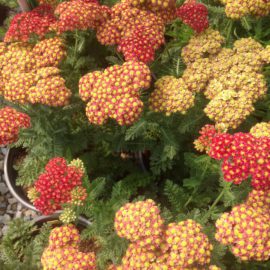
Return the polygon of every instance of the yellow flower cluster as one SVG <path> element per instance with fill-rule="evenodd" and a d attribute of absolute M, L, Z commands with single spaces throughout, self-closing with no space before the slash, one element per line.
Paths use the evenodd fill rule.
<path fill-rule="evenodd" d="M 178 112 L 185 114 L 188 109 L 194 106 L 195 94 L 189 91 L 183 79 L 178 79 L 172 76 L 165 76 L 158 80 L 155 84 L 155 90 L 151 93 L 149 101 L 150 110 L 157 112 L 163 112 L 167 115 Z"/>
<path fill-rule="evenodd" d="M 254 109 L 252 103 L 246 96 L 244 92 L 238 92 L 231 90 L 226 90 L 228 91 L 223 91 L 216 95 L 215 98 L 210 101 L 204 110 L 208 117 L 216 123 L 216 128 L 219 129 L 233 128 L 234 129 L 238 127 Z"/>
<path fill-rule="evenodd" d="M 62 210 L 64 211 L 60 214 L 59 219 L 62 223 L 67 224 L 71 223 L 75 221 L 77 217 L 76 212 L 70 207 L 66 207 Z"/>
<path fill-rule="evenodd" d="M 23 104 L 30 102 L 31 103 L 39 103 L 51 106 L 63 106 L 68 104 L 71 93 L 71 91 L 65 87 L 65 81 L 60 75 L 60 71 L 57 67 L 66 54 L 64 47 L 63 42 L 60 38 L 56 37 L 50 39 L 46 39 L 38 43 L 34 47 L 28 44 L 18 43 L 14 43 L 9 45 L 1 44 L 0 47 L 0 95 L 3 95 L 6 100 Z"/>
<path fill-rule="evenodd" d="M 251 14 L 251 15 L 260 16 L 266 16 L 269 14 L 270 10 L 270 3 L 269 1 L 261 0 L 219 0 L 221 1 L 221 3 L 225 4 L 225 11 L 227 16 L 233 19 L 239 19 L 244 16 Z"/>
<path fill-rule="evenodd" d="M 269 260 L 270 256 L 269 249 L 270 251 L 270 226 L 269 222 L 270 218 L 270 196 L 269 191 L 261 191 L 253 190 L 249 195 L 246 202 L 240 205 L 234 207 L 230 213 L 224 213 L 216 222 L 217 231 L 215 236 L 218 241 L 225 245 L 229 245 L 233 254 L 237 257 L 244 261 L 254 260 L 259 261 L 264 261 Z"/>
<path fill-rule="evenodd" d="M 96 270 L 96 258 L 94 253 L 90 252 L 86 253 L 79 251 L 79 244 L 80 238 L 79 233 L 75 226 L 70 224 L 71 225 L 65 225 L 60 227 L 54 228 L 51 232 L 49 240 L 49 245 L 44 251 L 42 255 L 41 262 L 44 270 L 72 270 L 76 269 L 81 270 Z"/>
<path fill-rule="evenodd" d="M 270 122 L 260 122 L 262 123 L 258 123 L 250 129 L 250 133 L 255 137 L 259 138 L 260 137 L 270 137 Z"/>
<path fill-rule="evenodd" d="M 182 53 L 181 54 L 184 61 L 187 65 L 192 62 L 196 61 L 198 59 L 202 58 L 206 55 L 212 55 L 218 53 L 221 49 L 222 44 L 225 42 L 225 38 L 217 31 L 210 28 L 208 28 L 208 29 L 199 34 L 194 35 L 189 41 L 189 43 L 182 49 Z"/>
<path fill-rule="evenodd" d="M 116 266 L 112 265 L 107 269 L 114 270 L 153 270 L 162 269 L 166 270 L 185 269 L 219 269 L 209 265 L 212 247 L 206 235 L 202 233 L 202 227 L 193 220 L 188 220 L 177 223 L 172 223 L 164 227 L 164 222 L 160 216 L 160 211 L 153 200 L 147 200 L 141 202 L 129 203 L 124 206 L 116 213 L 115 222 L 115 228 L 118 235 L 125 238 L 129 239 L 131 242 L 122 260 L 122 266 Z"/>
<path fill-rule="evenodd" d="M 221 47 L 224 39 L 218 32 L 211 29 L 209 29 L 201 34 L 192 37 L 188 45 L 183 48 L 182 55 L 183 59 L 187 66 L 183 74 L 182 78 L 190 91 L 195 92 L 203 92 L 206 97 L 211 100 L 204 110 L 208 117 L 212 120 L 216 122 L 217 127 L 222 129 L 237 128 L 254 109 L 253 103 L 265 96 L 267 89 L 267 84 L 262 71 L 263 66 L 270 62 L 270 51 L 268 47 L 264 48 L 261 44 L 251 38 L 244 38 L 236 41 L 232 49 Z"/>

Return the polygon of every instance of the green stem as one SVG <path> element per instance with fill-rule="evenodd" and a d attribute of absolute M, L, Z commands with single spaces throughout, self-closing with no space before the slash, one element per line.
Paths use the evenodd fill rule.
<path fill-rule="evenodd" d="M 208 221 L 207 220 L 211 214 L 213 209 L 214 209 L 214 208 L 219 202 L 222 198 L 226 190 L 231 184 L 232 183 L 228 183 L 228 185 L 225 185 L 219 195 L 213 203 L 207 212 L 202 219 L 202 222 Z"/>

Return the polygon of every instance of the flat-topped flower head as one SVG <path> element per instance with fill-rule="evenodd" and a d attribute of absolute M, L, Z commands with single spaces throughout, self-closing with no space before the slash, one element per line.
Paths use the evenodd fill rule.
<path fill-rule="evenodd" d="M 101 71 L 97 71 L 87 74 L 80 79 L 79 86 L 79 94 L 84 101 L 89 101 L 86 108 L 86 114 L 90 122 L 94 124 L 101 125 L 105 123 L 110 118 L 115 119 L 119 125 L 129 125 L 138 120 L 143 109 L 143 103 L 140 99 L 140 90 L 147 89 L 150 85 L 151 78 L 149 69 L 143 62 L 127 61 L 122 66 L 116 65 L 109 67 L 102 72 Z"/>
<path fill-rule="evenodd" d="M 4 146 L 13 143 L 17 141 L 20 129 L 23 128 L 29 128 L 31 125 L 31 120 L 29 116 L 27 114 L 19 112 L 14 109 L 10 107 L 5 107 L 1 109 L 0 110 L 0 145 Z"/>
<path fill-rule="evenodd" d="M 151 238 L 155 236 L 159 236 L 161 234 L 163 227 L 163 221 L 160 215 L 160 211 L 155 202 L 149 199 L 150 200 L 135 202 L 137 203 L 129 203 L 119 209 L 115 216 L 115 229 L 117 233 L 120 237 L 125 238 L 133 242 L 147 238 Z"/>
<path fill-rule="evenodd" d="M 172 76 L 164 76 L 155 82 L 155 89 L 151 94 L 149 100 L 150 110 L 157 112 L 163 112 L 167 115 L 178 112 L 185 114 L 187 110 L 194 106 L 195 95 L 189 90 L 182 78 L 178 79 Z"/>
<path fill-rule="evenodd" d="M 213 247 L 210 243 L 206 235 L 202 232 L 202 228 L 199 224 L 192 220 L 187 220 L 177 223 L 173 223 L 169 224 L 167 229 L 165 233 L 166 237 L 166 241 L 170 248 L 169 256 L 167 260 L 167 264 L 172 268 L 183 267 L 191 267 L 197 265 L 206 265 L 210 263 L 210 258 Z"/>
<path fill-rule="evenodd" d="M 8 42 L 20 41 L 27 42 L 33 36 L 31 35 L 36 35 L 42 38 L 50 31 L 51 24 L 55 23 L 56 19 L 53 14 L 53 8 L 49 5 L 41 5 L 31 11 L 27 12 L 23 12 L 15 15 L 11 22 L 8 30 L 3 41 Z"/>
<path fill-rule="evenodd" d="M 62 33 L 68 31 L 80 30 L 95 29 L 102 24 L 102 23 L 109 15 L 110 11 L 107 6 L 102 6 L 95 1 L 74 0 L 72 1 L 65 1 L 61 3 L 57 6 L 55 10 L 55 14 L 58 18 L 57 22 L 50 27 L 58 32 L 58 33 Z"/>
<path fill-rule="evenodd" d="M 230 213 L 224 213 L 216 222 L 216 229 L 217 227 L 215 238 L 220 242 L 225 245 L 230 246 L 232 253 L 237 257 L 244 261 L 250 261 L 254 260 L 259 261 L 264 261 L 268 260 L 270 256 L 269 252 L 270 242 L 270 232 L 269 215 L 264 215 L 258 212 L 257 209 L 252 207 L 245 204 L 240 204 L 242 205 L 235 206 Z"/>

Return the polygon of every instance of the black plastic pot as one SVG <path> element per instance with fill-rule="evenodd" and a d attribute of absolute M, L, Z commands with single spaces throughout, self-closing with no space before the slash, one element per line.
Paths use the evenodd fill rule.
<path fill-rule="evenodd" d="M 59 221 L 59 223 L 60 224 L 62 223 L 59 220 L 59 217 L 62 211 L 57 211 L 57 212 L 51 215 L 45 216 L 41 216 L 37 217 L 33 220 L 38 227 L 41 227 L 44 223 L 53 221 Z M 91 225 L 91 222 L 85 218 L 81 216 L 77 218 L 77 225 L 78 229 L 83 229 Z"/>
<path fill-rule="evenodd" d="M 8 149 L 7 149 L 4 161 L 4 178 L 8 188 L 11 193 L 17 200 L 19 202 L 24 206 L 29 209 L 39 212 L 28 199 L 26 194 L 22 187 L 16 185 L 16 181 L 18 174 L 16 170 L 14 168 L 14 163 L 18 156 L 26 152 L 23 148 L 10 148 Z"/>

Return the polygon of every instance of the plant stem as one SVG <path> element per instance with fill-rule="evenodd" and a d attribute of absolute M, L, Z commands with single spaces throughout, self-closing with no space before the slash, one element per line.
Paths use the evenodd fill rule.
<path fill-rule="evenodd" d="M 213 203 L 207 212 L 202 219 L 203 224 L 205 222 L 206 222 L 210 215 L 211 215 L 212 211 L 214 208 L 219 202 L 222 198 L 227 188 L 230 187 L 231 183 L 227 183 L 226 186 L 225 184 L 219 195 Z"/>

